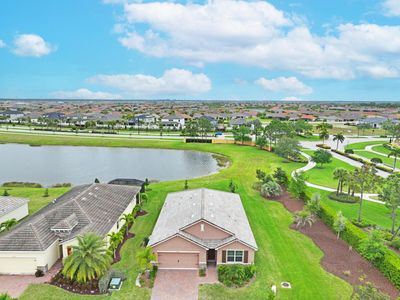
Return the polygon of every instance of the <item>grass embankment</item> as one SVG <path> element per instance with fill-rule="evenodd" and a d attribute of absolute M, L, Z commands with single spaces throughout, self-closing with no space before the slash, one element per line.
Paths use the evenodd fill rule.
<path fill-rule="evenodd" d="M 231 166 L 217 174 L 189 181 L 189 188 L 204 187 L 228 190 L 229 181 L 233 179 L 236 184 L 259 248 L 256 256 L 257 278 L 250 286 L 238 289 L 232 289 L 219 285 L 205 285 L 200 288 L 200 299 L 263 299 L 273 283 L 278 285 L 282 281 L 290 281 L 294 288 L 286 290 L 279 290 L 278 299 L 349 299 L 352 292 L 351 286 L 344 281 L 323 270 L 319 263 L 323 255 L 320 249 L 308 238 L 300 233 L 289 228 L 293 217 L 280 203 L 263 200 L 252 187 L 255 180 L 255 169 L 261 169 L 271 172 L 279 165 L 289 172 L 302 166 L 302 164 L 284 162 L 274 154 L 251 147 L 233 145 L 185 144 L 180 141 L 163 141 L 96 138 L 86 137 L 58 137 L 0 134 L 0 141 L 45 145 L 65 145 L 167 148 L 206 151 L 217 153 L 228 156 L 232 162 Z M 149 192 L 149 200 L 143 207 L 150 214 L 139 218 L 131 229 L 137 236 L 127 241 L 122 250 L 122 260 L 113 266 L 125 270 L 128 275 L 128 281 L 123 284 L 121 291 L 112 293 L 111 299 L 149 299 L 151 290 L 135 288 L 134 281 L 138 272 L 135 256 L 144 237 L 150 235 L 166 196 L 169 192 L 183 190 L 184 181 L 153 183 Z M 20 299 L 85 299 L 90 297 L 79 296 L 49 285 L 31 285 Z M 102 296 L 90 296 L 91 299 L 106 299 Z"/>
<path fill-rule="evenodd" d="M 357 143 L 353 143 L 346 146 L 345 149 L 360 150 L 366 150 L 364 149 L 368 146 L 377 145 L 383 145 L 381 144 L 385 141 L 378 141 L 374 140 L 376 141 L 370 141 Z"/>
<path fill-rule="evenodd" d="M 383 153 L 381 154 L 387 156 L 391 151 L 383 146 L 384 145 L 376 145 L 378 146 L 374 146 L 373 145 L 372 150 L 376 151 L 380 153 Z"/>

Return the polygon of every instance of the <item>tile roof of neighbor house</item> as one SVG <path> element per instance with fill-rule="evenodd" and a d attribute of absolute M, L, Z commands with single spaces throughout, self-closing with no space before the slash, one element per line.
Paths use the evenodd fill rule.
<path fill-rule="evenodd" d="M 180 235 L 191 240 L 196 243 L 208 248 L 216 248 L 231 241 L 238 240 L 257 250 L 257 245 L 254 237 L 240 198 L 238 194 L 231 193 L 203 188 L 185 191 L 172 193 L 168 194 L 148 244 L 150 246 L 154 245 L 176 235 Z M 234 235 L 223 240 L 203 240 L 181 230 L 200 220 L 204 220 Z"/>
<path fill-rule="evenodd" d="M 0 217 L 4 216 L 29 202 L 29 199 L 23 198 L 11 197 L 5 196 L 1 196 L 0 199 Z"/>
<path fill-rule="evenodd" d="M 42 251 L 46 249 L 53 243 L 61 238 L 62 241 L 70 240 L 78 235 L 84 234 L 88 232 L 92 232 L 100 236 L 105 236 L 120 217 L 126 208 L 140 191 L 140 187 L 132 186 L 126 186 L 107 184 L 93 184 L 89 185 L 83 185 L 75 187 L 51 203 L 23 221 L 8 232 L 4 233 L 0 235 L 0 251 Z M 61 225 L 65 229 L 73 228 L 69 234 L 61 237 L 56 234 L 53 230 L 63 228 L 55 228 Z"/>

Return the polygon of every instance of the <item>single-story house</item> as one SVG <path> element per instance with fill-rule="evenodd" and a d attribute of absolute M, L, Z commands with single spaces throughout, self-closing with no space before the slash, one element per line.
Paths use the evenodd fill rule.
<path fill-rule="evenodd" d="M 28 209 L 28 204 L 29 200 L 25 198 L 19 198 L 13 197 L 4 196 L 0 197 L 0 223 L 2 223 L 8 220 L 15 219 L 18 221 L 22 219 L 28 215 L 29 214 Z"/>
<path fill-rule="evenodd" d="M 168 194 L 148 243 L 156 256 L 155 264 L 160 269 L 192 269 L 205 268 L 209 264 L 217 265 L 238 263 L 243 264 L 253 264 L 254 256 L 258 248 L 246 215 L 239 195 L 231 193 L 203 188 Z"/>
<path fill-rule="evenodd" d="M 57 260 L 69 256 L 73 250 L 72 246 L 77 245 L 77 237 L 90 232 L 103 237 L 108 243 L 108 234 L 119 231 L 124 222 L 120 217 L 126 213 L 131 213 L 137 203 L 140 187 L 108 184 L 98 184 L 94 184 L 77 186 L 31 216 L 27 218 L 7 232 L 0 234 L 0 274 L 33 274 L 38 270 L 47 271 L 54 265 Z"/>

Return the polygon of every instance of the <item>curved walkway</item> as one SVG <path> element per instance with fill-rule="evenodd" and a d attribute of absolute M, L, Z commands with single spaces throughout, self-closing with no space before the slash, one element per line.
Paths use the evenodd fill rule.
<path fill-rule="evenodd" d="M 378 155 L 382 156 L 387 157 L 387 155 L 383 153 L 373 150 L 372 148 L 376 146 L 380 145 L 382 144 L 378 144 L 374 145 L 370 145 L 365 147 L 365 150 Z"/>
<path fill-rule="evenodd" d="M 297 173 L 302 172 L 306 172 L 310 170 L 316 166 L 316 163 L 311 160 L 311 156 L 303 152 L 300 152 L 303 156 L 307 158 L 308 162 L 306 166 L 300 168 L 292 172 L 291 175 L 293 177 L 295 172 Z M 314 184 L 306 181 L 306 185 L 310 187 L 322 190 L 331 192 L 335 192 L 337 190 L 332 188 L 331 188 Z M 377 200 L 376 200 L 372 198 L 378 196 L 378 194 L 371 194 L 367 193 L 363 195 L 363 200 L 365 200 L 381 204 L 384 204 L 384 202 Z M 360 196 L 359 192 L 358 194 L 357 192 L 356 196 Z"/>

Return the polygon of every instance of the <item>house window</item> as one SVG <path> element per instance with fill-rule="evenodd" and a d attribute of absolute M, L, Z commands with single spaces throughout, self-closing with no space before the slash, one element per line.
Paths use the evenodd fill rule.
<path fill-rule="evenodd" d="M 73 250 L 72 247 L 68 246 L 67 249 L 67 256 L 70 256 L 71 255 Z"/>
<path fill-rule="evenodd" d="M 243 262 L 243 251 L 241 250 L 228 250 L 227 253 L 227 262 Z"/>

